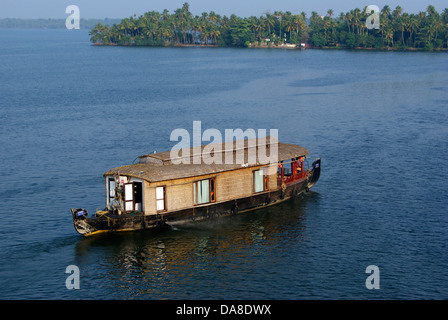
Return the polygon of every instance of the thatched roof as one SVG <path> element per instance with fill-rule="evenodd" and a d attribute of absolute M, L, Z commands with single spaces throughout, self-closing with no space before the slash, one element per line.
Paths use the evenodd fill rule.
<path fill-rule="evenodd" d="M 246 167 L 254 167 L 264 165 L 275 162 L 305 156 L 309 153 L 308 150 L 298 145 L 281 143 L 273 137 L 268 137 L 265 139 L 256 139 L 235 141 L 229 144 L 224 143 L 220 144 L 212 144 L 154 154 L 150 154 L 139 157 L 139 163 L 118 167 L 108 171 L 103 175 L 117 175 L 130 176 L 153 182 L 207 175 L 227 171 L 240 169 Z M 272 157 L 270 153 L 275 154 L 276 147 L 278 157 Z M 209 156 L 208 161 L 205 156 Z"/>

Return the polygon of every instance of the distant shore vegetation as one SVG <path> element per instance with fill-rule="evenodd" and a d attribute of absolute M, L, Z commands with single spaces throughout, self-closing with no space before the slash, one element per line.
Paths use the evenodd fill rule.
<path fill-rule="evenodd" d="M 367 29 L 366 20 L 373 12 L 367 12 L 367 7 L 362 9 L 358 8 L 336 15 L 330 8 L 323 17 L 314 11 L 309 18 L 304 12 L 296 14 L 278 11 L 267 13 L 259 17 L 254 16 L 242 18 L 233 14 L 229 17 L 210 12 L 204 12 L 200 15 L 194 15 L 190 12 L 188 3 L 184 3 L 182 7 L 169 14 L 168 9 L 162 12 L 150 11 L 138 17 L 134 16 L 122 19 L 120 23 L 106 26 L 100 22 L 89 32 L 91 42 L 98 45 L 143 46 L 216 46 L 239 47 L 280 47 L 286 45 L 319 48 L 354 48 L 363 49 L 448 51 L 448 8 L 439 13 L 432 4 L 417 14 L 408 14 L 399 6 L 393 9 L 386 5 L 379 12 L 380 29 Z"/>

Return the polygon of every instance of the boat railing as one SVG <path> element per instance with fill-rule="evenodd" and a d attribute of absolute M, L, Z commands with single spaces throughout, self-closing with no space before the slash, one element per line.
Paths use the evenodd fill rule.
<path fill-rule="evenodd" d="M 298 171 L 300 172 L 295 171 L 293 172 L 292 168 L 287 166 L 283 166 L 283 177 L 281 174 L 281 170 L 279 169 L 277 173 L 277 183 L 279 187 L 283 184 L 287 184 L 306 178 L 307 175 L 309 171 L 313 169 L 313 163 L 320 158 L 309 158 L 307 157 L 304 162 L 303 171 Z"/>
<path fill-rule="evenodd" d="M 298 180 L 304 179 L 305 178 L 307 174 L 307 170 L 306 170 L 303 172 L 292 174 L 287 174 L 283 176 L 283 180 L 282 177 L 279 175 L 277 176 L 277 180 L 278 186 L 281 186 L 283 183 L 288 184 Z"/>

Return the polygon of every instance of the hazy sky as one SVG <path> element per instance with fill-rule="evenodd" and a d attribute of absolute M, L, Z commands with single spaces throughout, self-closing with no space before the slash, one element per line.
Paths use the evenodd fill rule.
<path fill-rule="evenodd" d="M 289 11 L 294 14 L 304 11 L 309 15 L 313 10 L 324 16 L 328 9 L 333 9 L 335 15 L 356 8 L 363 8 L 368 5 L 377 5 L 380 9 L 387 4 L 393 9 L 399 4 L 405 12 L 414 13 L 425 11 L 427 6 L 432 4 L 439 13 L 448 6 L 447 0 L 348 0 L 219 0 L 114 0 L 0 0 L 0 18 L 66 18 L 65 8 L 69 5 L 77 5 L 80 10 L 80 18 L 122 18 L 131 16 L 135 14 L 138 16 L 148 11 L 162 11 L 167 8 L 171 14 L 185 2 L 190 3 L 190 11 L 195 15 L 199 15 L 203 12 L 215 11 L 215 13 L 229 16 L 233 13 L 241 17 L 247 17 L 252 15 L 260 16 L 267 11 L 272 12 L 277 11 Z"/>

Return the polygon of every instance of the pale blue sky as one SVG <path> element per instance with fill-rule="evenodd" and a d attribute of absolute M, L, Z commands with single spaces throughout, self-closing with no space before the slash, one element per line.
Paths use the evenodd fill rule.
<path fill-rule="evenodd" d="M 252 15 L 261 16 L 267 11 L 272 12 L 277 11 L 290 11 L 294 13 L 306 12 L 308 17 L 313 10 L 324 16 L 328 9 L 333 9 L 336 15 L 342 12 L 346 12 L 357 7 L 361 9 L 368 5 L 377 5 L 380 9 L 387 4 L 393 9 L 399 4 L 407 13 L 416 13 L 420 11 L 425 11 L 427 6 L 432 4 L 439 13 L 448 6 L 447 0 L 364 0 L 343 0 L 337 1 L 329 0 L 212 0 L 189 0 L 190 10 L 194 15 L 199 15 L 203 12 L 215 11 L 215 13 L 229 16 L 233 13 L 241 17 L 247 17 Z M 80 18 L 121 18 L 128 17 L 134 14 L 138 16 L 148 11 L 162 11 L 167 8 L 171 14 L 176 9 L 181 7 L 185 0 L 60 0 L 0 0 L 0 18 L 66 18 L 65 8 L 69 5 L 77 5 L 80 9 Z"/>

